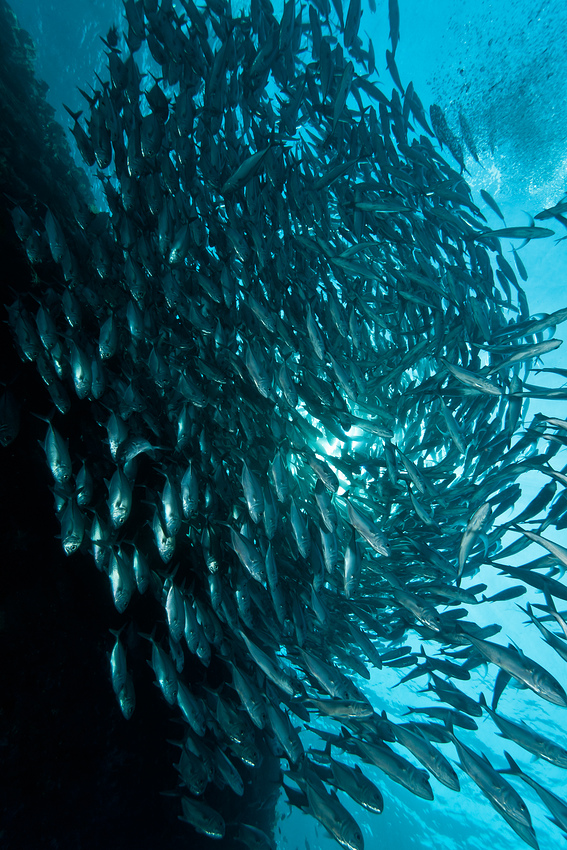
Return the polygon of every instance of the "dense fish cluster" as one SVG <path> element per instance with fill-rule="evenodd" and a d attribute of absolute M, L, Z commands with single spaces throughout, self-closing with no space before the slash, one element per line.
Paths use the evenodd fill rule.
<path fill-rule="evenodd" d="M 135 710 L 135 683 L 145 670 L 133 668 L 125 637 L 136 625 L 140 594 L 154 599 L 155 628 L 143 644 L 162 696 L 183 725 L 176 765 L 181 818 L 212 839 L 225 836 L 223 812 L 211 806 L 207 789 L 213 785 L 243 796 L 242 766 L 256 768 L 268 752 L 288 760 L 281 782 L 291 804 L 311 813 L 345 848 L 363 850 L 362 830 L 336 790 L 377 815 L 384 806 L 374 767 L 425 800 L 433 800 L 435 780 L 459 792 L 459 776 L 448 757 L 453 755 L 512 829 L 531 847 L 538 846 L 527 805 L 506 777 L 461 738 L 486 711 L 505 738 L 565 769 L 567 751 L 534 730 L 497 712 L 498 697 L 511 679 L 556 706 L 567 707 L 567 694 L 551 673 L 507 642 L 498 624 L 480 627 L 469 616 L 475 606 L 521 596 L 528 585 L 544 595 L 525 612 L 549 645 L 567 661 L 567 627 L 553 600 L 567 600 L 567 586 L 554 576 L 567 566 L 567 551 L 546 530 L 567 528 L 566 476 L 552 462 L 567 440 L 567 422 L 539 415 L 526 420 L 527 398 L 566 398 L 566 391 L 543 387 L 531 377 L 540 357 L 561 344 L 552 333 L 567 311 L 532 319 L 522 286 L 526 271 L 516 250 L 514 269 L 501 251 L 500 238 L 529 240 L 551 234 L 546 226 L 490 229 L 463 176 L 463 160 L 438 106 L 427 115 L 411 83 L 404 88 L 395 65 L 400 20 L 396 0 L 389 2 L 391 49 L 385 58 L 395 86 L 391 92 L 377 82 L 373 46 L 360 38 L 361 0 L 285 4 L 278 21 L 269 0 L 253 0 L 249 11 L 235 16 L 224 0 L 197 9 L 192 0 L 125 0 L 125 32 L 107 34 L 108 80 L 84 95 L 86 115 L 71 112 L 77 149 L 104 189 L 108 211 L 96 211 L 82 196 L 69 197 L 69 216 L 20 202 L 12 211 L 13 225 L 38 276 L 52 269 L 39 301 L 22 294 L 7 310 L 20 356 L 36 365 L 55 408 L 44 441 L 65 555 L 89 548 L 127 628 L 115 634 L 111 658 L 112 686 L 124 718 Z M 385 666 L 427 686 L 436 698 L 408 722 L 388 718 L 364 681 Z M 474 700 L 458 684 L 484 663 L 498 670 L 492 705 Z M 531 785 L 567 834 L 567 804 L 534 780 L 509 756 L 509 771 Z M 486 600 L 485 585 L 461 585 L 485 563 L 511 577 L 514 585 Z M 521 477 L 536 469 L 550 480 L 512 520 L 502 520 L 521 498 Z M 72 408 L 87 422 L 89 455 L 81 458 L 65 422 Z M 7 446 L 17 432 L 17 416 L 8 392 L 3 398 L 1 442 Z M 247 846 L 272 847 L 271 837 L 249 824 L 239 832 Z M 541 556 L 518 568 L 508 562 L 535 542 Z M 206 681 L 213 658 L 226 680 L 220 691 Z M 462 161 L 458 171 L 443 157 L 438 141 Z M 566 209 L 563 201 L 537 218 L 559 217 Z"/>

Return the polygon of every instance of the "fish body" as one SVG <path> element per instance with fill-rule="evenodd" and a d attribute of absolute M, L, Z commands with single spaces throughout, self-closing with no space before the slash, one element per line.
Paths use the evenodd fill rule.
<path fill-rule="evenodd" d="M 359 548 L 356 542 L 354 529 L 345 551 L 344 568 L 344 591 L 347 599 L 355 595 L 359 582 L 361 570 L 361 556 Z"/>
<path fill-rule="evenodd" d="M 311 547 L 311 539 L 306 520 L 301 510 L 297 508 L 294 498 L 292 496 L 291 500 L 290 517 L 292 533 L 300 553 L 303 558 L 308 558 Z"/>
<path fill-rule="evenodd" d="M 177 586 L 171 581 L 167 594 L 165 608 L 169 630 L 172 640 L 177 644 L 180 640 L 184 633 L 185 625 L 185 612 L 183 595 Z"/>
<path fill-rule="evenodd" d="M 265 567 L 259 552 L 256 548 L 245 536 L 231 528 L 231 544 L 242 565 L 252 578 L 261 583 L 265 583 L 266 579 L 265 574 Z"/>
<path fill-rule="evenodd" d="M 243 633 L 240 634 L 247 646 L 254 661 L 271 681 L 279 687 L 288 695 L 292 697 L 302 692 L 300 682 L 292 675 L 283 669 L 277 662 L 272 659 L 262 650 L 258 647 Z"/>
<path fill-rule="evenodd" d="M 249 468 L 245 460 L 243 465 L 242 480 L 242 485 L 249 512 L 253 522 L 257 524 L 259 522 L 264 509 L 264 500 L 262 487 L 257 477 Z"/>
<path fill-rule="evenodd" d="M 524 749 L 533 754 L 560 767 L 567 769 L 567 750 L 555 742 L 535 731 L 524 723 L 519 723 L 496 713 L 484 703 L 483 707 L 491 717 L 500 730 L 500 734 L 505 738 L 512 740 Z"/>
<path fill-rule="evenodd" d="M 68 481 L 71 476 L 72 470 L 71 459 L 67 445 L 59 433 L 48 422 L 48 429 L 44 444 L 44 449 L 47 461 L 54 479 L 59 484 L 63 484 Z"/>
<path fill-rule="evenodd" d="M 117 695 L 119 706 L 123 717 L 128 720 L 132 717 L 136 704 L 136 699 L 134 686 L 132 678 L 129 674 L 127 674 L 123 685 Z"/>
<path fill-rule="evenodd" d="M 433 800 L 434 795 L 429 782 L 427 772 L 416 767 L 384 744 L 371 744 L 365 741 L 357 740 L 355 746 L 366 761 L 378 767 L 394 781 L 402 785 L 417 796 L 427 800 Z"/>
<path fill-rule="evenodd" d="M 171 705 L 175 704 L 178 688 L 178 676 L 174 665 L 170 657 L 156 641 L 151 636 L 152 652 L 150 665 L 154 672 L 158 684 L 166 701 Z"/>
<path fill-rule="evenodd" d="M 331 768 L 334 782 L 339 789 L 347 793 L 349 797 L 369 811 L 379 814 L 383 811 L 384 803 L 383 796 L 377 787 L 362 771 L 357 764 L 354 768 L 331 758 Z"/>
<path fill-rule="evenodd" d="M 534 238 L 545 238 L 549 236 L 553 236 L 554 232 L 547 228 L 543 228 L 534 226 L 517 226 L 519 227 L 502 228 L 494 230 L 483 231 L 476 238 L 481 239 L 496 237 L 499 238 L 518 238 L 527 241 Z"/>
<path fill-rule="evenodd" d="M 112 524 L 114 528 L 119 528 L 125 523 L 130 513 L 132 505 L 132 488 L 130 483 L 123 471 L 120 468 L 116 470 L 108 484 L 108 508 Z"/>
<path fill-rule="evenodd" d="M 84 516 L 79 507 L 76 498 L 71 498 L 68 502 L 61 516 L 61 536 L 63 549 L 66 555 L 74 554 L 80 547 L 84 538 L 85 528 L 85 523 Z"/>
<path fill-rule="evenodd" d="M 398 742 L 407 749 L 442 783 L 454 791 L 460 791 L 458 776 L 449 762 L 429 741 L 421 732 L 404 726 L 396 725 L 394 733 Z"/>
<path fill-rule="evenodd" d="M 483 503 L 473 514 L 468 522 L 460 543 L 458 561 L 458 577 L 462 575 L 466 562 L 480 534 L 487 526 L 490 520 L 491 512 L 491 507 L 489 503 Z"/>
<path fill-rule="evenodd" d="M 536 662 L 522 654 L 515 649 L 505 647 L 468 635 L 467 638 L 478 651 L 489 661 L 494 663 L 511 676 L 522 682 L 541 697 L 546 700 L 560 706 L 567 707 L 567 695 L 558 681 L 544 668 Z"/>
<path fill-rule="evenodd" d="M 388 557 L 391 553 L 391 549 L 385 536 L 375 525 L 371 520 L 366 517 L 347 500 L 347 505 L 348 519 L 352 526 L 370 545 L 377 553 Z"/>
<path fill-rule="evenodd" d="M 286 468 L 280 451 L 278 450 L 270 467 L 270 471 L 278 500 L 282 503 L 286 501 L 289 491 L 288 473 Z"/>
<path fill-rule="evenodd" d="M 173 538 L 180 531 L 182 520 L 182 507 L 178 493 L 177 487 L 174 486 L 169 476 L 170 475 L 166 475 L 166 481 L 161 496 L 165 525 L 165 529 L 168 537 Z"/>
<path fill-rule="evenodd" d="M 390 28 L 389 37 L 391 41 L 392 49 L 392 53 L 395 54 L 400 35 L 399 28 L 400 30 L 400 14 L 398 0 L 389 0 L 388 5 L 389 20 Z"/>
<path fill-rule="evenodd" d="M 199 487 L 196 469 L 191 461 L 181 480 L 181 496 L 183 516 L 187 519 L 193 515 L 197 509 L 199 497 Z"/>
<path fill-rule="evenodd" d="M 114 646 L 110 657 L 110 661 L 112 684 L 113 690 L 117 696 L 124 686 L 128 672 L 127 669 L 126 654 L 118 633 L 114 633 L 116 638 Z"/>
<path fill-rule="evenodd" d="M 194 827 L 196 831 L 211 838 L 220 840 L 225 836 L 225 823 L 223 818 L 218 812 L 208 805 L 198 800 L 184 796 L 182 799 L 182 815 L 178 818 Z"/>
<path fill-rule="evenodd" d="M 505 755 L 510 765 L 510 773 L 518 776 L 536 792 L 548 810 L 552 815 L 555 823 L 567 834 L 567 803 L 561 798 L 553 792 L 547 789 L 521 770 L 509 754 L 505 752 Z"/>
<path fill-rule="evenodd" d="M 511 825 L 515 823 L 533 832 L 530 815 L 525 802 L 510 784 L 495 770 L 487 759 L 481 757 L 475 752 L 453 736 L 453 740 L 457 750 L 463 770 L 471 777 L 494 807 Z"/>
<path fill-rule="evenodd" d="M 115 606 L 119 613 L 124 613 L 131 599 L 135 586 L 135 580 L 129 563 L 120 551 L 111 550 L 108 572 Z"/>
<path fill-rule="evenodd" d="M 306 786 L 307 798 L 310 810 L 316 818 L 342 846 L 350 850 L 364 850 L 364 841 L 360 828 L 350 813 L 342 806 L 334 792 L 326 792 L 323 786 L 316 788 L 308 782 Z"/>
<path fill-rule="evenodd" d="M 363 701 L 359 701 L 335 699 L 317 699 L 311 698 L 309 702 L 322 716 L 350 718 L 365 718 L 373 716 L 372 706 Z"/>

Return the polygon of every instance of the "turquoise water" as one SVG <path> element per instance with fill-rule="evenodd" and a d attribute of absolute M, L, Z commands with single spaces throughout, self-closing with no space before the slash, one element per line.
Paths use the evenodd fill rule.
<path fill-rule="evenodd" d="M 396 58 L 403 83 L 411 81 L 426 107 L 435 102 L 442 107 L 452 128 L 457 128 L 461 112 L 473 130 L 480 162 L 466 155 L 467 178 L 491 227 L 500 227 L 500 220 L 480 199 L 480 189 L 488 189 L 503 211 L 508 227 L 528 224 L 528 216 L 559 201 L 566 189 L 567 147 L 566 135 L 567 87 L 563 80 L 563 61 L 567 53 L 567 12 L 560 3 L 480 2 L 405 2 L 400 2 L 401 38 Z M 482 796 L 476 786 L 460 771 L 461 793 L 452 793 L 434 780 L 435 802 L 424 802 L 391 782 L 375 768 L 366 771 L 383 790 L 386 806 L 381 816 L 369 816 L 342 794 L 341 799 L 363 827 L 367 848 L 485 848 L 488 843 L 496 850 L 523 845 Z M 61 102 L 76 110 L 83 104 L 74 87 L 93 83 L 92 69 L 102 69 L 100 35 L 121 18 L 118 3 L 69 4 L 56 3 L 37 5 L 14 2 L 13 7 L 38 44 L 37 74 L 50 84 L 50 97 L 65 127 L 67 123 Z M 567 305 L 567 242 L 531 241 L 520 253 L 529 273 L 527 289 L 532 314 L 550 312 Z M 508 686 L 500 702 L 499 711 L 506 716 L 520 718 L 567 747 L 564 713 L 529 692 Z M 564 684 L 567 680 L 564 663 L 524 623 L 525 617 L 512 602 L 499 605 L 497 617 L 510 641 L 514 641 Z M 401 675 L 387 668 L 374 672 L 369 683 L 362 683 L 366 695 L 397 717 L 406 705 L 431 704 L 414 681 L 394 689 Z M 278 845 L 303 850 L 307 840 L 311 848 L 338 846 L 314 820 L 290 808 L 283 798 L 278 805 Z M 479 733 L 462 733 L 462 739 L 477 748 L 480 740 L 492 763 L 504 768 L 503 749 L 507 749 L 520 762 L 526 755 L 510 741 L 503 742 L 486 716 L 479 724 Z M 360 32 L 371 36 L 376 51 L 378 72 L 383 80 L 388 75 L 383 58 L 388 41 L 387 3 L 378 2 L 375 14 L 365 7 Z M 516 785 L 528 803 L 541 848 L 555 846 L 561 838 L 534 792 Z M 528 769 L 530 775 L 562 796 L 567 796 L 565 772 L 537 760 Z M 461 688 L 476 699 L 481 691 L 489 698 L 495 679 L 494 667 L 479 668 Z M 486 572 L 465 581 L 465 586 L 487 581 L 487 595 L 507 586 L 503 579 Z M 566 419 L 565 402 L 532 402 L 531 410 Z M 478 607 L 470 615 L 481 626 L 496 617 L 490 606 Z M 546 358 L 546 365 L 567 366 L 564 346 Z M 534 472 L 533 493 L 525 492 L 525 503 L 547 480 Z M 521 601 L 541 602 L 541 597 L 530 589 Z M 565 532 L 557 532 L 554 539 L 567 545 Z M 558 237 L 564 236 L 560 223 L 553 222 Z M 451 745 L 443 749 L 454 757 Z"/>

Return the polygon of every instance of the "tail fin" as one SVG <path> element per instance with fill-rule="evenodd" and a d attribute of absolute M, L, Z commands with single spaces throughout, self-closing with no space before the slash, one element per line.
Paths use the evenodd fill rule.
<path fill-rule="evenodd" d="M 78 112 L 73 112 L 69 107 L 64 104 L 63 105 L 68 114 L 72 117 L 74 121 L 78 121 L 79 118 L 82 114 L 82 110 L 76 111 Z"/>

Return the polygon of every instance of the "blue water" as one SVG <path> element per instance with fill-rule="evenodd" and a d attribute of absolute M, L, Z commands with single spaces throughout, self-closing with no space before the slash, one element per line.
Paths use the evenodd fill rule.
<path fill-rule="evenodd" d="M 403 84 L 411 80 L 426 109 L 434 102 L 442 107 L 451 126 L 456 127 L 461 110 L 474 132 L 480 163 L 466 154 L 467 179 L 491 227 L 502 224 L 478 195 L 481 187 L 489 191 L 502 209 L 508 226 L 528 224 L 528 216 L 556 203 L 567 190 L 567 86 L 564 78 L 567 53 L 567 5 L 559 2 L 455 0 L 400 0 L 401 38 L 396 57 Z M 461 793 L 455 795 L 432 778 L 436 801 L 424 802 L 395 784 L 377 770 L 367 766 L 366 771 L 385 793 L 384 814 L 372 817 L 341 794 L 341 799 L 363 827 L 367 849 L 391 850 L 474 848 L 498 850 L 525 846 L 460 770 Z M 16 0 L 11 4 L 37 45 L 37 76 L 49 82 L 49 97 L 64 127 L 69 123 L 61 103 L 76 111 L 84 105 L 76 86 L 87 89 L 104 66 L 100 35 L 122 20 L 121 4 L 115 0 L 38 2 Z M 534 240 L 522 249 L 521 257 L 530 274 L 526 288 L 532 314 L 551 312 L 567 305 L 567 241 Z M 516 642 L 567 687 L 567 670 L 556 654 L 543 643 L 535 629 L 526 630 L 525 617 L 512 602 L 499 604 L 497 615 L 490 606 L 478 606 L 470 615 L 481 626 L 498 618 L 508 639 Z M 529 692 L 508 686 L 498 706 L 503 715 L 523 720 L 567 748 L 566 710 L 554 707 Z M 293 809 L 282 799 L 278 805 L 277 846 L 293 848 L 332 848 L 338 846 L 314 820 Z M 363 683 L 367 696 L 398 717 L 406 705 L 432 704 L 414 681 L 394 689 L 401 675 L 393 669 L 375 671 L 369 683 Z M 529 756 L 510 741 L 501 741 L 490 718 L 479 721 L 479 733 L 461 733 L 462 740 L 479 750 L 480 742 L 493 765 L 505 767 L 504 748 L 525 765 Z M 377 11 L 364 10 L 360 32 L 373 38 L 380 78 L 389 79 L 383 54 L 388 44 L 387 0 L 377 0 Z M 516 786 L 528 804 L 541 849 L 556 847 L 563 839 L 534 792 L 518 781 Z M 533 778 L 567 798 L 566 772 L 535 759 L 527 770 Z M 482 667 L 458 687 L 475 698 L 493 689 L 496 670 Z M 533 402 L 527 420 L 537 411 L 566 419 L 566 402 Z M 487 570 L 464 584 L 488 583 L 487 595 L 505 587 L 507 582 Z M 567 344 L 546 358 L 546 365 L 567 368 Z M 534 473 L 533 492 L 525 492 L 524 503 L 548 480 Z M 529 588 L 521 603 L 542 601 Z M 533 546 L 521 555 L 528 560 L 542 553 Z M 567 546 L 567 532 L 547 534 Z M 559 222 L 553 222 L 557 237 L 565 235 Z M 451 755 L 452 745 L 442 749 Z"/>

